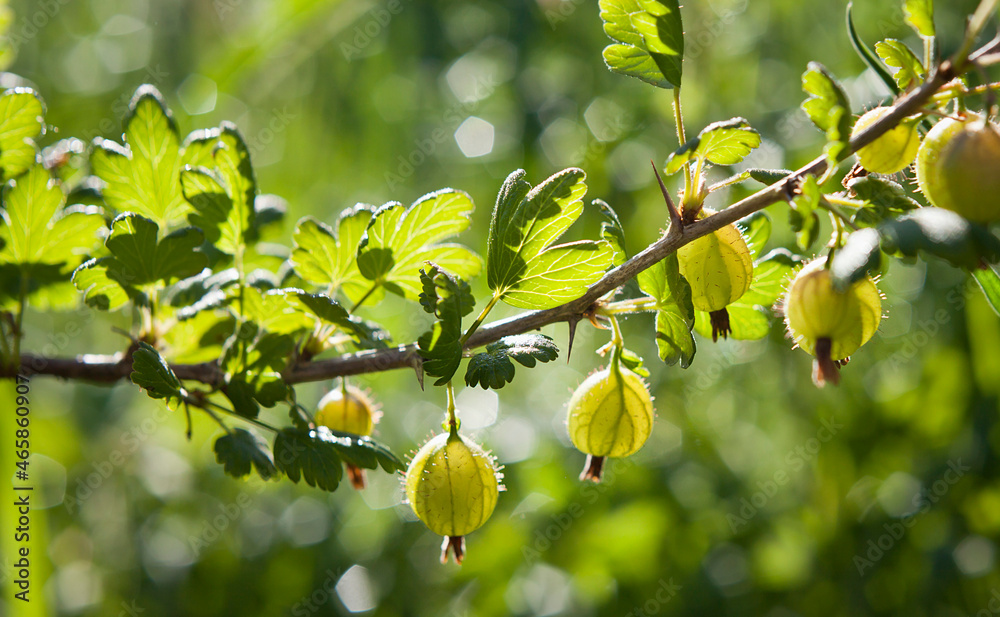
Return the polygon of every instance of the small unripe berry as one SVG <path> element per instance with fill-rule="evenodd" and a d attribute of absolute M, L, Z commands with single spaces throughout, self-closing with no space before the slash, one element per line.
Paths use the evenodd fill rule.
<path fill-rule="evenodd" d="M 613 359 L 610 367 L 591 374 L 574 392 L 568 404 L 567 426 L 570 438 L 577 449 L 589 455 L 587 464 L 580 478 L 600 482 L 604 457 L 624 457 L 635 453 L 642 447 L 650 435 L 654 417 L 652 398 L 644 382 L 637 374 L 619 365 L 617 359 Z"/>
<path fill-rule="evenodd" d="M 910 165 L 916 158 L 920 142 L 916 121 L 903 120 L 900 124 L 886 132 L 874 141 L 857 152 L 857 157 L 862 167 L 871 172 L 882 174 L 893 174 L 901 171 Z M 892 111 L 891 107 L 876 107 L 862 115 L 855 124 L 852 136 L 856 135 Z"/>
<path fill-rule="evenodd" d="M 363 391 L 351 385 L 344 387 L 337 387 L 327 393 L 320 401 L 314 419 L 317 426 L 325 426 L 334 431 L 364 436 L 371 435 L 380 414 L 376 410 L 374 404 Z M 364 470 L 348 462 L 346 468 L 353 486 L 357 489 L 364 489 L 366 485 Z"/>
<path fill-rule="evenodd" d="M 326 426 L 332 430 L 364 436 L 371 435 L 376 421 L 376 414 L 373 403 L 363 391 L 352 385 L 347 385 L 346 388 L 337 387 L 328 392 L 320 401 L 315 416 L 315 420 L 317 424 Z"/>
<path fill-rule="evenodd" d="M 1000 161 L 1000 127 L 976 115 L 963 121 L 947 118 L 937 123 L 925 137 L 917 157 L 916 175 L 920 189 L 933 205 L 950 210 L 972 221 L 986 223 L 1000 220 Z"/>
<path fill-rule="evenodd" d="M 713 341 L 720 336 L 726 338 L 731 330 L 726 306 L 736 301 L 748 290 L 752 280 L 753 268 L 752 256 L 742 235 L 734 225 L 727 225 L 711 233 L 696 239 L 678 249 L 677 254 L 680 272 L 691 288 L 694 309 L 710 313 L 713 330 Z"/>
<path fill-rule="evenodd" d="M 493 458 L 477 444 L 454 430 L 435 437 L 426 443 L 412 459 L 404 477 L 404 486 L 407 499 L 414 513 L 432 532 L 445 536 L 441 559 L 446 563 L 449 550 L 454 551 L 456 562 L 461 563 L 464 556 L 464 536 L 481 527 L 491 515 L 496 505 L 502 476 Z"/>
<path fill-rule="evenodd" d="M 798 347 L 816 357 L 814 379 L 820 387 L 827 381 L 839 383 L 839 367 L 859 348 L 873 336 L 881 320 L 881 295 L 870 276 L 854 283 L 842 293 L 834 287 L 831 272 L 824 267 L 826 259 L 818 259 L 805 266 L 796 276 L 788 287 L 784 300 L 785 320 L 789 335 Z"/>

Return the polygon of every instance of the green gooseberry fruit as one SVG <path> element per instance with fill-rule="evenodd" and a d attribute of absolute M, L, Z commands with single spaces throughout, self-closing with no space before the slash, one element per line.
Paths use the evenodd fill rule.
<path fill-rule="evenodd" d="M 364 436 L 370 436 L 380 415 L 375 405 L 364 391 L 352 385 L 348 385 L 330 390 L 320 401 L 314 419 L 317 426 L 325 426 L 334 431 Z M 366 479 L 364 470 L 351 463 L 346 463 L 345 466 L 353 487 L 359 490 L 366 488 Z"/>
<path fill-rule="evenodd" d="M 591 374 L 574 392 L 568 404 L 567 426 L 570 438 L 576 448 L 589 456 L 580 480 L 600 481 L 604 459 L 608 457 L 625 457 L 635 453 L 642 447 L 650 435 L 654 417 L 652 398 L 646 385 L 638 375 L 619 364 L 615 357 L 609 367 Z"/>
<path fill-rule="evenodd" d="M 974 222 L 985 223 L 1000 221 L 1000 127 L 980 116 L 971 115 L 965 120 L 946 118 L 937 123 L 926 135 L 918 152 L 916 174 L 920 190 L 934 206 L 952 211 Z"/>
<path fill-rule="evenodd" d="M 726 338 L 731 331 L 727 306 L 740 298 L 750 288 L 753 272 L 753 263 L 750 251 L 741 233 L 734 225 L 730 224 L 682 246 L 677 252 L 679 270 L 691 287 L 693 307 L 697 310 L 708 312 L 711 320 L 713 342 L 720 336 Z"/>
<path fill-rule="evenodd" d="M 860 150 L 856 153 L 859 163 L 868 171 L 880 174 L 893 174 L 901 171 L 910 165 L 917 156 L 920 141 L 916 120 L 905 120 Z M 856 135 L 892 111 L 892 107 L 876 107 L 863 114 L 857 121 L 853 130 L 852 137 Z"/>
<path fill-rule="evenodd" d="M 788 286 L 784 300 L 785 321 L 789 335 L 796 345 L 815 357 L 813 379 L 819 387 L 828 382 L 839 383 L 839 368 L 856 351 L 873 336 L 881 320 L 881 295 L 875 283 L 869 276 L 854 283 L 842 292 L 834 287 L 831 272 L 825 268 L 826 259 L 817 259 L 803 267 Z"/>
<path fill-rule="evenodd" d="M 464 557 L 464 537 L 482 526 L 491 515 L 496 505 L 502 477 L 493 457 L 474 442 L 453 430 L 433 437 L 413 457 L 404 476 L 404 487 L 407 499 L 414 513 L 433 532 L 445 537 L 441 558 L 443 564 L 447 562 L 449 552 L 453 551 L 457 563 L 461 564 Z"/>

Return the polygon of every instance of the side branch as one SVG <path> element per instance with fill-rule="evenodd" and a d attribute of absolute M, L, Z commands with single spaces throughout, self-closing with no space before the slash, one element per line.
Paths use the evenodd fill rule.
<path fill-rule="evenodd" d="M 466 341 L 465 348 L 472 349 L 495 341 L 505 336 L 533 331 L 549 324 L 580 319 L 603 296 L 622 285 L 684 245 L 775 203 L 787 200 L 807 175 L 820 176 L 828 170 L 827 157 L 821 156 L 777 182 L 717 213 L 683 227 L 671 226 L 663 237 L 618 267 L 608 272 L 581 297 L 564 305 L 546 310 L 528 312 L 481 327 Z M 304 362 L 289 368 L 284 376 L 288 383 L 314 382 L 336 377 L 378 372 L 414 366 L 419 371 L 421 361 L 414 343 L 387 349 L 360 352 L 329 359 Z M 103 383 L 112 383 L 129 377 L 131 365 L 117 357 L 99 356 L 82 356 L 74 359 L 52 358 L 30 354 L 21 354 L 21 364 L 23 372 Z M 940 88 L 961 73 L 961 68 L 946 60 L 928 81 L 899 100 L 891 111 L 852 139 L 841 160 L 874 140 L 895 126 L 903 119 L 918 112 Z M 213 363 L 171 365 L 179 379 L 196 381 L 215 386 L 221 385 L 223 377 L 219 367 Z M 14 376 L 9 369 L 0 369 L 0 377 Z"/>

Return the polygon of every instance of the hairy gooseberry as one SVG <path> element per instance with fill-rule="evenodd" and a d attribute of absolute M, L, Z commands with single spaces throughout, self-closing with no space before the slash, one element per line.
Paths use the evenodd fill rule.
<path fill-rule="evenodd" d="M 370 436 L 380 415 L 371 399 L 360 389 L 352 385 L 345 385 L 331 390 L 320 400 L 314 419 L 315 423 L 335 431 L 363 436 Z M 351 463 L 346 463 L 347 473 L 355 489 L 364 489 L 366 485 L 364 470 Z"/>
<path fill-rule="evenodd" d="M 576 448 L 589 456 L 580 480 L 600 481 L 604 459 L 608 457 L 624 457 L 635 453 L 643 446 L 651 433 L 654 416 L 652 398 L 644 382 L 637 374 L 621 366 L 616 356 L 612 360 L 609 367 L 591 374 L 574 392 L 568 404 L 567 426 L 570 438 Z"/>
<path fill-rule="evenodd" d="M 920 189 L 933 205 L 950 210 L 972 221 L 986 223 L 1000 220 L 1000 160 L 1000 127 L 979 116 L 970 116 L 964 120 L 946 118 L 937 123 L 927 134 L 918 152 L 916 174 Z"/>
<path fill-rule="evenodd" d="M 730 224 L 682 246 L 677 252 L 680 273 L 690 284 L 694 309 L 710 313 L 713 342 L 720 336 L 726 339 L 731 330 L 726 306 L 738 300 L 748 289 L 752 280 L 753 262 L 749 249 L 741 233 L 734 225 Z"/>
<path fill-rule="evenodd" d="M 916 120 L 907 119 L 885 133 L 868 145 L 860 149 L 856 154 L 859 162 L 868 171 L 881 174 L 894 174 L 908 167 L 916 158 L 920 142 Z M 876 107 L 863 114 L 857 121 L 854 127 L 852 137 L 856 135 L 892 111 L 892 107 Z"/>
<path fill-rule="evenodd" d="M 431 531 L 445 537 L 442 547 L 441 561 L 446 564 L 450 550 L 454 552 L 456 562 L 461 564 L 464 556 L 464 536 L 481 527 L 491 515 L 496 505 L 502 476 L 493 458 L 476 443 L 453 430 L 433 437 L 414 456 L 404 476 L 404 486 L 407 499 L 414 513 Z"/>
<path fill-rule="evenodd" d="M 877 329 L 881 319 L 881 297 L 873 279 L 866 277 L 852 284 L 843 293 L 835 288 L 830 271 L 825 268 L 826 259 L 817 259 L 803 267 L 790 284 L 784 298 L 785 320 L 789 335 L 797 346 L 815 357 L 813 379 L 819 387 L 828 382 L 839 383 L 839 369 L 853 353 L 871 338 Z"/>

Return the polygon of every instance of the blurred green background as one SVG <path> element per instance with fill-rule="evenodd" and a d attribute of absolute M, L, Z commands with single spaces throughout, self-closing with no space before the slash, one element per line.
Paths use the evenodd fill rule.
<path fill-rule="evenodd" d="M 791 349 L 776 319 L 770 339 L 753 343 L 704 341 L 691 369 L 667 368 L 657 361 L 650 316 L 633 317 L 625 324 L 627 344 L 648 359 L 658 415 L 652 438 L 637 456 L 611 464 L 603 485 L 583 485 L 576 479 L 585 458 L 570 447 L 563 422 L 568 394 L 602 360 L 592 353 L 609 335 L 582 323 L 571 360 L 524 370 L 500 394 L 469 389 L 458 394 L 464 429 L 494 451 L 504 466 L 506 491 L 488 525 L 470 536 L 465 566 L 437 564 L 439 541 L 400 502 L 399 479 L 371 472 L 369 489 L 328 494 L 286 482 L 234 481 L 213 460 L 218 427 L 196 413 L 193 439 L 185 440 L 183 416 L 172 417 L 132 385 L 102 387 L 33 379 L 33 467 L 39 487 L 34 522 L 50 565 L 41 593 L 51 614 L 64 615 L 286 615 L 767 615 L 985 615 L 1000 612 L 996 538 L 1000 535 L 1000 323 L 963 274 L 939 262 L 893 263 L 882 280 L 888 316 L 876 338 L 851 359 L 839 388 L 815 389 L 810 380 L 810 357 Z M 250 143 L 261 190 L 287 198 L 290 209 L 278 242 L 288 244 L 297 218 L 310 214 L 329 222 L 354 202 L 411 201 L 448 185 L 470 192 L 478 206 L 472 227 L 460 240 L 482 253 L 495 194 L 506 174 L 522 166 L 534 183 L 569 165 L 584 167 L 592 196 L 604 198 L 618 210 L 633 254 L 657 237 L 667 217 L 649 167 L 677 148 L 668 93 L 607 71 L 600 57 L 607 40 L 594 2 L 569 1 L 104 0 L 15 0 L 12 31 L 19 55 L 10 70 L 38 88 L 48 105 L 46 145 L 68 136 L 121 138 L 121 119 L 133 89 L 149 81 L 164 93 L 183 132 L 234 120 Z M 683 99 L 688 130 L 742 115 L 766 138 L 746 166 L 794 168 L 819 154 L 823 139 L 799 110 L 801 73 L 812 59 L 842 79 L 858 113 L 886 94 L 848 46 L 842 1 L 705 0 L 683 7 L 687 45 Z M 439 427 L 445 402 L 442 389 L 420 390 L 411 371 L 398 371 L 354 380 L 373 391 L 385 413 L 376 435 L 399 453 L 411 452 Z M 97 315 L 84 308 L 67 314 L 30 313 L 25 348 L 50 355 L 120 352 L 128 343 L 110 327 L 128 327 L 129 315 Z M 860 33 L 869 42 L 892 36 L 920 48 L 894 0 L 860 0 L 854 9 Z M 365 314 L 383 321 L 398 342 L 412 342 L 428 323 L 412 306 L 391 297 Z M 941 51 L 954 50 L 973 0 L 936 2 Z M 773 206 L 776 233 L 767 248 L 793 245 L 785 207 Z M 331 383 L 300 385 L 299 401 L 313 405 Z M 570 233 L 594 236 L 599 220 L 590 212 Z M 717 208 L 747 193 L 737 189 L 714 198 Z M 565 350 L 566 327 L 546 328 Z M 283 424 L 284 411 L 264 412 Z"/>

